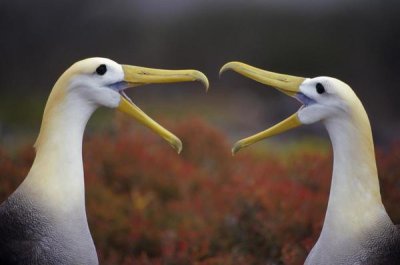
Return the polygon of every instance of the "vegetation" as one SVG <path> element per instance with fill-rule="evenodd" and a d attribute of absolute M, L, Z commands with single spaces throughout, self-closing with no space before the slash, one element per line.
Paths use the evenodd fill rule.
<path fill-rule="evenodd" d="M 230 146 L 223 134 L 198 119 L 182 120 L 179 126 L 168 126 L 184 141 L 184 149 L 180 157 L 161 140 L 144 129 L 133 127 L 121 121 L 116 132 L 87 136 L 84 145 L 84 156 L 88 219 L 100 259 L 102 264 L 163 264 L 174 265 L 197 264 L 303 264 L 305 258 L 318 237 L 325 213 L 330 185 L 332 156 L 327 152 L 319 152 L 314 149 L 304 148 L 283 156 L 265 152 L 261 155 L 249 149 L 232 158 L 230 152 Z M 394 144 L 389 150 L 379 151 L 377 155 L 384 202 L 394 221 L 400 221 L 400 167 L 398 162 L 400 157 L 400 144 Z M 15 152 L 0 150 L 0 200 L 5 199 L 18 185 L 26 175 L 35 155 L 30 146 Z"/>

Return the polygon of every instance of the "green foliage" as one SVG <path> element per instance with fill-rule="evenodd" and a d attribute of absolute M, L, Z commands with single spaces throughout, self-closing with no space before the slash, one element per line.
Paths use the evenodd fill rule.
<path fill-rule="evenodd" d="M 282 156 L 265 152 L 261 158 L 249 149 L 233 157 L 225 136 L 199 119 L 187 119 L 177 126 L 168 126 L 184 141 L 184 149 L 180 157 L 160 139 L 142 128 L 131 127 L 130 123 L 120 122 L 117 132 L 86 137 L 84 147 L 85 175 L 88 219 L 100 259 L 102 264 L 160 264 L 175 265 L 198 264 L 206 265 L 227 264 L 303 264 L 305 258 L 318 237 L 321 229 L 329 193 L 332 158 L 330 154 L 307 148 Z M 394 144 L 390 150 L 378 152 L 377 156 L 384 203 L 395 222 L 400 220 L 400 191 L 400 144 Z M 0 149 L 0 198 L 4 199 L 16 188 L 28 171 L 34 156 L 34 151 L 27 147 L 13 155 Z"/>

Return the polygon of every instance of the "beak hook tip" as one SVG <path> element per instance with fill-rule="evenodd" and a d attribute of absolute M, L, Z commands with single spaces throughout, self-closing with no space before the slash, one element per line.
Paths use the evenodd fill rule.
<path fill-rule="evenodd" d="M 209 90 L 209 84 L 208 80 L 207 80 L 203 82 L 203 84 L 205 87 L 205 92 L 207 93 Z"/>
<path fill-rule="evenodd" d="M 236 143 L 231 150 L 232 154 L 232 156 L 235 156 L 236 154 L 242 147 L 239 143 Z"/>
<path fill-rule="evenodd" d="M 178 156 L 180 154 L 183 148 L 182 149 L 182 144 L 177 150 Z"/>
<path fill-rule="evenodd" d="M 243 64 L 244 66 L 244 64 L 237 61 L 232 61 L 227 63 L 222 66 L 219 72 L 219 76 L 220 76 L 225 72 L 229 70 L 233 70 L 236 71 L 235 69 L 242 66 Z"/>
<path fill-rule="evenodd" d="M 170 145 L 175 149 L 178 154 L 180 154 L 183 148 L 183 145 L 181 141 L 178 138 L 176 139 L 172 142 L 170 142 Z"/>
<path fill-rule="evenodd" d="M 209 89 L 209 83 L 208 79 L 202 72 L 196 71 L 195 72 L 195 77 L 196 75 L 195 81 L 198 81 L 202 83 L 205 88 L 206 92 L 207 93 Z"/>
<path fill-rule="evenodd" d="M 221 68 L 219 72 L 219 78 L 221 78 L 222 74 L 231 68 L 229 66 L 230 63 L 228 63 L 223 66 Z"/>

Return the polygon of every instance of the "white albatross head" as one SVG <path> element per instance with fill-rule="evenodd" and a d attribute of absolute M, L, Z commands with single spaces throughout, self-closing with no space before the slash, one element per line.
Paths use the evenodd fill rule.
<path fill-rule="evenodd" d="M 231 62 L 226 64 L 221 68 L 220 73 L 228 70 L 232 70 L 261 83 L 271 86 L 288 95 L 295 98 L 303 104 L 297 112 L 285 120 L 266 130 L 237 142 L 232 149 L 233 155 L 244 147 L 248 146 L 265 138 L 279 134 L 304 124 L 311 124 L 321 121 L 326 122 L 330 120 L 338 118 L 351 117 L 355 114 L 360 115 L 360 111 L 365 113 L 364 109 L 359 99 L 350 87 L 343 82 L 335 78 L 327 77 L 305 78 L 275 73 L 267 71 L 239 62 Z"/>
<path fill-rule="evenodd" d="M 339 117 L 343 115 L 350 115 L 350 110 L 355 104 L 360 102 L 351 88 L 343 82 L 337 79 L 329 77 L 318 77 L 310 79 L 305 79 L 299 87 L 294 97 L 300 101 L 303 105 L 297 113 L 298 118 L 302 124 L 311 124 L 317 122 Z"/>
<path fill-rule="evenodd" d="M 208 90 L 208 80 L 204 74 L 195 70 L 165 70 L 148 68 L 128 65 L 121 65 L 109 59 L 96 57 L 82 60 L 77 62 L 64 72 L 55 84 L 47 102 L 43 118 L 41 132 L 49 131 L 52 126 L 57 127 L 49 123 L 57 123 L 53 117 L 56 116 L 59 120 L 63 113 L 67 112 L 66 108 L 75 108 L 75 113 L 85 114 L 85 110 L 89 115 L 96 109 L 101 106 L 116 109 L 127 114 L 152 130 L 163 138 L 180 153 L 182 147 L 182 143 L 178 138 L 149 117 L 139 108 L 134 103 L 124 92 L 127 88 L 154 83 L 170 83 L 192 81 L 201 81 Z M 40 134 L 35 146 L 40 146 L 41 140 L 46 138 Z M 76 118 L 73 114 L 71 119 Z"/>

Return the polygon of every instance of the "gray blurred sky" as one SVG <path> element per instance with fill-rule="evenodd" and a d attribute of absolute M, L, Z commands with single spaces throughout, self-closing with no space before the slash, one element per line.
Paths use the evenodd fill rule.
<path fill-rule="evenodd" d="M 146 1 L 136 1 L 136 6 L 141 12 L 143 16 L 162 16 L 164 17 L 177 16 L 198 10 L 200 8 L 215 8 L 224 10 L 225 9 L 250 6 L 262 8 L 276 8 L 296 10 L 298 12 L 320 11 L 331 12 L 346 7 L 362 4 L 362 0 L 347 1 L 345 0 L 315 0 L 313 1 L 307 0 L 241 0 L 172 0 L 166 1 L 152 0 Z"/>
<path fill-rule="evenodd" d="M 211 91 L 206 97 L 196 84 L 184 85 L 157 86 L 135 90 L 130 93 L 144 110 L 157 114 L 161 107 L 164 113 L 173 112 L 193 101 L 204 108 L 194 108 L 191 112 L 209 113 L 203 117 L 225 129 L 243 134 L 267 127 L 295 110 L 299 105 L 272 90 L 233 74 L 228 73 L 218 80 L 218 69 L 227 61 L 240 60 L 259 67 L 280 72 L 311 77 L 322 75 L 334 76 L 350 84 L 364 103 L 369 114 L 378 140 L 397 138 L 400 131 L 398 100 L 400 93 L 400 1 L 353 0 L 296 1 L 282 0 L 174 0 L 162 1 L 150 0 L 136 1 L 118 0 L 114 1 L 96 0 L 69 1 L 65 0 L 10 1 L 0 0 L 0 94 L 1 98 L 0 119 L 2 131 L 9 131 L 13 128 L 28 128 L 39 125 L 44 103 L 51 88 L 58 76 L 70 65 L 77 60 L 94 56 L 108 57 L 119 62 L 158 68 L 195 68 L 205 72 L 211 80 Z M 17 98 L 25 101 L 17 110 L 13 109 Z"/>

